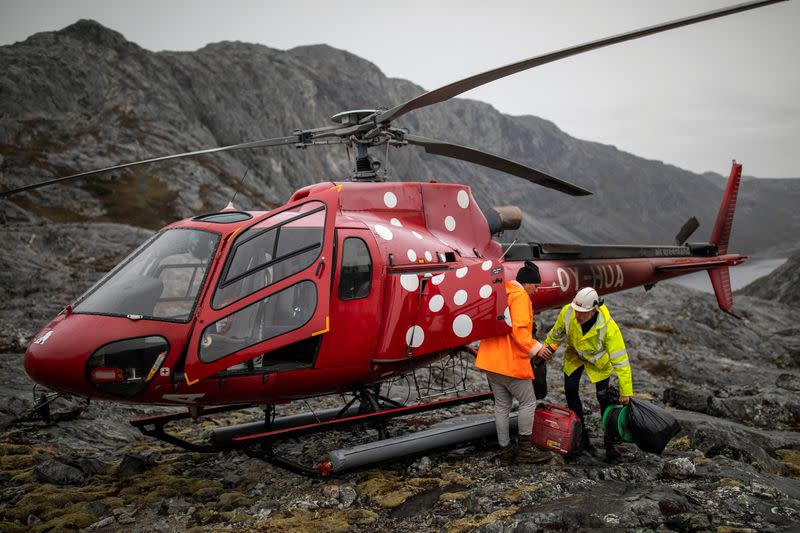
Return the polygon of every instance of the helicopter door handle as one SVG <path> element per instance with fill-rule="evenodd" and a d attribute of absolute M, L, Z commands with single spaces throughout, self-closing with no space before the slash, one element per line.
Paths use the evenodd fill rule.
<path fill-rule="evenodd" d="M 320 278 L 324 270 L 324 257 L 323 257 L 318 264 L 315 273 L 316 278 Z"/>

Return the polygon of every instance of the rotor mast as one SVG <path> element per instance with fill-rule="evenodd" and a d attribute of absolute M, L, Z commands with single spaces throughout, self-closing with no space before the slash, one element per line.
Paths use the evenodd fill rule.
<path fill-rule="evenodd" d="M 355 164 L 351 177 L 351 181 L 366 182 L 379 182 L 386 181 L 388 177 L 388 172 L 384 167 L 383 162 L 369 154 L 369 148 L 390 142 L 393 138 L 385 127 L 376 125 L 374 129 L 365 132 L 362 122 L 369 117 L 375 117 L 381 110 L 369 109 L 343 111 L 333 116 L 331 120 L 342 128 L 353 127 L 355 131 L 347 139 L 347 145 L 353 147 L 355 151 Z"/>

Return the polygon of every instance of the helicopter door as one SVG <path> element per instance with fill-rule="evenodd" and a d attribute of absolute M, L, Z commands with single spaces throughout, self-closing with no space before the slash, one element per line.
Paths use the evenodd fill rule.
<path fill-rule="evenodd" d="M 286 205 L 257 219 L 237 233 L 232 241 L 227 243 L 226 258 L 203 300 L 203 307 L 194 328 L 184 369 L 185 381 L 190 384 L 241 363 L 258 359 L 265 368 L 272 352 L 289 345 L 314 342 L 329 329 L 329 310 L 334 247 L 334 225 L 338 202 L 337 187 Z"/>

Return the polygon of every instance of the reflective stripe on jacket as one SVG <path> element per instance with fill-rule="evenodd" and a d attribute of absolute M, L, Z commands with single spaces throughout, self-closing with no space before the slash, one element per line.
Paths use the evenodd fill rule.
<path fill-rule="evenodd" d="M 505 287 L 512 331 L 505 335 L 481 340 L 475 364 L 477 368 L 520 379 L 534 379 L 529 353 L 534 349 L 538 350 L 541 345 L 532 335 L 533 315 L 532 303 L 527 293 L 518 282 L 514 281 L 505 282 Z"/>
<path fill-rule="evenodd" d="M 632 380 L 629 359 L 622 335 L 615 321 L 611 317 L 606 305 L 599 306 L 596 322 L 584 336 L 581 326 L 574 317 L 574 309 L 568 304 L 561 309 L 556 322 L 547 335 L 546 344 L 559 345 L 566 340 L 567 344 L 565 352 L 563 370 L 569 376 L 583 364 L 592 383 L 608 378 L 613 370 L 617 374 L 621 396 L 632 396 Z"/>

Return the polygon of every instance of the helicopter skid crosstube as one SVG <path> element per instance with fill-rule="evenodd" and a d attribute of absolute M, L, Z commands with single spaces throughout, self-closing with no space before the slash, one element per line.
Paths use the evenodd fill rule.
<path fill-rule="evenodd" d="M 359 414 L 357 404 L 313 413 L 278 418 L 268 423 L 250 423 L 216 429 L 210 444 L 200 444 L 188 441 L 167 432 L 164 427 L 171 422 L 193 418 L 190 412 L 169 414 L 131 420 L 131 424 L 139 429 L 143 434 L 177 446 L 191 452 L 208 453 L 238 449 L 242 450 L 249 455 L 294 472 L 306 475 L 327 475 L 332 472 L 327 460 L 314 468 L 277 456 L 272 447 L 277 442 L 323 432 L 343 429 L 365 424 L 381 424 L 388 419 L 492 399 L 492 393 L 487 391 L 418 404 L 385 409 Z M 202 414 L 207 415 L 233 411 L 253 407 L 248 405 L 234 405 L 206 409 Z M 394 403 L 384 398 L 379 398 L 385 402 Z"/>

